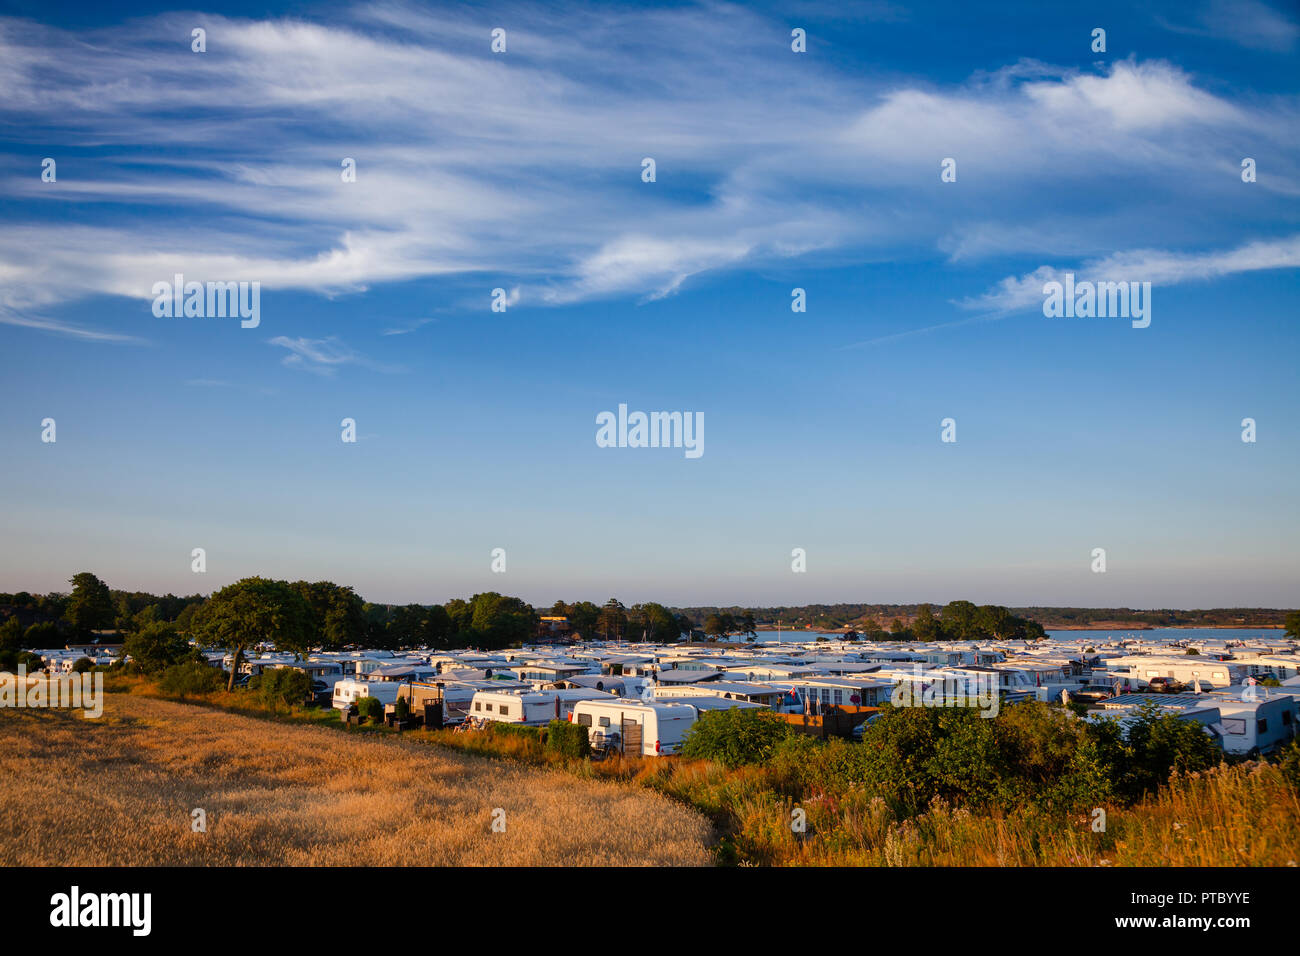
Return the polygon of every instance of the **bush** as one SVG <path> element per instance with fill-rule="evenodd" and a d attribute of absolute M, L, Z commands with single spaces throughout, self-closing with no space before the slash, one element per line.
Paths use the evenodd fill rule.
<path fill-rule="evenodd" d="M 129 656 L 140 671 L 146 674 L 154 674 L 176 664 L 183 663 L 191 651 L 186 639 L 181 637 L 174 624 L 163 622 L 153 622 L 146 625 L 140 630 L 126 637 L 123 648 L 125 656 Z"/>
<path fill-rule="evenodd" d="M 1153 793 L 1167 781 L 1172 771 L 1187 773 L 1202 771 L 1218 764 L 1222 756 L 1217 744 L 1198 723 L 1165 713 L 1155 703 L 1148 703 L 1138 709 L 1135 722 L 1129 729 L 1126 746 L 1119 761 L 1122 770 L 1121 785 L 1124 794 L 1134 800 L 1146 793 Z"/>
<path fill-rule="evenodd" d="M 404 697 L 399 697 L 395 704 L 395 716 L 400 720 L 407 720 L 410 716 L 410 707 L 408 699 Z"/>
<path fill-rule="evenodd" d="M 1296 791 L 1300 794 L 1300 738 L 1296 738 L 1280 753 L 1280 769 L 1284 777 Z"/>
<path fill-rule="evenodd" d="M 546 729 L 522 724 L 490 721 L 486 726 L 487 730 L 505 735 L 511 735 L 532 738 L 544 744 L 547 737 Z"/>
<path fill-rule="evenodd" d="M 704 712 L 688 732 L 681 751 L 684 756 L 712 759 L 732 768 L 745 764 L 765 763 L 771 759 L 781 741 L 790 734 L 787 723 L 769 709 L 732 709 Z"/>
<path fill-rule="evenodd" d="M 223 672 L 211 666 L 194 662 L 187 662 L 169 667 L 163 671 L 159 683 L 162 690 L 166 693 L 182 696 L 197 696 L 209 694 L 221 689 L 225 682 Z"/>
<path fill-rule="evenodd" d="M 889 707 L 864 732 L 862 744 L 839 750 L 832 748 L 821 762 L 826 784 L 843 791 L 845 785 L 862 784 L 869 793 L 881 796 L 895 813 L 904 817 L 924 811 L 936 798 L 955 804 L 1011 809 L 1031 804 L 1066 810 L 1096 805 L 1111 794 L 1110 780 L 1121 752 L 1107 745 L 1107 732 L 1103 729 L 1096 738 L 1087 724 L 1037 701 L 1004 707 L 996 718 L 984 717 L 974 708 L 945 708 Z"/>
<path fill-rule="evenodd" d="M 556 719 L 548 725 L 545 741 L 545 750 L 565 757 L 581 759 L 590 756 L 590 745 L 587 727 Z"/>
<path fill-rule="evenodd" d="M 382 722 L 384 714 L 384 705 L 378 698 L 367 696 L 356 699 L 356 705 L 360 716 L 367 718 L 375 722 Z"/>
<path fill-rule="evenodd" d="M 74 661 L 72 669 L 74 673 L 80 674 L 90 672 L 95 666 L 93 660 L 88 657 L 83 656 Z"/>
<path fill-rule="evenodd" d="M 250 679 L 250 690 L 255 690 L 264 702 L 276 707 L 282 704 L 290 706 L 303 703 L 312 692 L 312 682 L 310 676 L 303 671 L 287 667 L 264 670 L 257 687 L 253 688 Z"/>

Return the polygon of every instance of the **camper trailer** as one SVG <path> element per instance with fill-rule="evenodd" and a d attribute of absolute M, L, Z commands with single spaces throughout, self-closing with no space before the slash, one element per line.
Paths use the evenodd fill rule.
<path fill-rule="evenodd" d="M 580 702 L 594 700 L 614 700 L 613 695 L 599 691 L 575 689 L 528 692 L 510 691 L 479 691 L 474 694 L 470 707 L 469 716 L 475 723 L 491 721 L 543 726 L 555 719 L 568 720 L 575 706 Z"/>
<path fill-rule="evenodd" d="M 376 682 L 352 680 L 339 680 L 334 685 L 332 704 L 335 709 L 347 711 L 362 697 L 375 697 L 385 705 L 394 704 L 397 699 L 400 685 L 388 682 Z"/>
<path fill-rule="evenodd" d="M 645 702 L 616 699 L 603 701 L 594 700 L 580 702 L 573 708 L 573 721 L 587 728 L 592 745 L 599 750 L 615 749 L 628 755 L 657 756 L 677 753 L 688 731 L 697 718 L 698 710 L 689 703 Z"/>
<path fill-rule="evenodd" d="M 1292 712 L 1294 704 L 1290 696 L 1259 697 L 1255 699 L 1236 699 L 1223 695 L 1213 695 L 1221 716 L 1214 728 L 1221 738 L 1225 752 L 1236 754 L 1269 754 L 1292 739 L 1296 731 Z"/>

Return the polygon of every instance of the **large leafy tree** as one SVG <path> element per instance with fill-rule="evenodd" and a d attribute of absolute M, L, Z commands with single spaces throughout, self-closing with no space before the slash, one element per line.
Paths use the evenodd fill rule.
<path fill-rule="evenodd" d="M 198 640 L 208 646 L 226 648 L 233 656 L 228 686 L 231 690 L 245 649 L 260 642 L 271 642 L 280 650 L 303 654 L 308 651 L 316 634 L 311 607 L 298 591 L 286 582 L 250 576 L 218 591 L 191 618 L 191 630 Z"/>
<path fill-rule="evenodd" d="M 364 642 L 367 632 L 366 605 L 351 587 L 341 586 L 329 581 L 314 582 L 296 581 L 292 586 L 308 604 L 319 643 L 326 648 L 335 649 L 351 644 Z"/>
<path fill-rule="evenodd" d="M 921 604 L 912 626 L 912 632 L 915 639 L 921 641 L 931 641 L 943 639 L 943 631 L 941 623 L 933 616 L 930 604 Z"/>
<path fill-rule="evenodd" d="M 620 601 L 611 597 L 600 610 L 597 622 L 597 628 L 605 640 L 617 640 L 621 639 L 628 623 L 626 608 Z"/>
<path fill-rule="evenodd" d="M 109 587 L 92 572 L 80 572 L 70 579 L 73 589 L 66 606 L 65 616 L 79 637 L 86 638 L 92 630 L 112 627 L 117 611 Z"/>
<path fill-rule="evenodd" d="M 725 640 L 729 635 L 737 630 L 736 622 L 730 613 L 726 612 L 710 613 L 706 618 L 704 624 L 704 631 L 707 636 L 716 640 Z"/>
<path fill-rule="evenodd" d="M 124 640 L 123 656 L 129 656 L 141 672 L 148 674 L 157 673 L 186 659 L 190 652 L 189 644 L 178 632 L 175 623 L 159 621 L 149 621 L 135 628 Z"/>
<path fill-rule="evenodd" d="M 472 610 L 471 629 L 478 642 L 486 649 L 498 649 L 529 640 L 536 634 L 539 618 L 533 607 L 520 598 L 504 596 L 496 592 L 484 592 L 473 596 L 469 603 Z"/>
<path fill-rule="evenodd" d="M 1287 614 L 1285 618 L 1285 632 L 1286 636 L 1294 639 L 1300 639 L 1300 609 Z"/>

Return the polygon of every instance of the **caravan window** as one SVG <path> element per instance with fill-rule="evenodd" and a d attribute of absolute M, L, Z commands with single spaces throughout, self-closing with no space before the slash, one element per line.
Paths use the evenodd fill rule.
<path fill-rule="evenodd" d="M 610 727 L 610 718 L 607 716 L 602 716 L 598 718 L 598 726 L 603 728 L 604 727 Z"/>
<path fill-rule="evenodd" d="M 1259 719 L 1257 726 L 1257 732 L 1262 734 L 1267 732 L 1268 728 L 1267 719 Z"/>
<path fill-rule="evenodd" d="M 485 706 L 486 711 L 491 712 L 494 710 L 494 705 L 488 701 Z"/>
<path fill-rule="evenodd" d="M 581 713 L 577 715 L 577 723 L 582 726 L 589 727 L 592 725 L 592 718 L 590 714 Z"/>
<path fill-rule="evenodd" d="M 1222 720 L 1222 724 L 1226 732 L 1231 735 L 1242 736 L 1246 734 L 1246 720 L 1243 718 L 1230 718 Z"/>
<path fill-rule="evenodd" d="M 474 711 L 481 711 L 482 707 L 481 702 L 475 701 L 474 704 Z"/>

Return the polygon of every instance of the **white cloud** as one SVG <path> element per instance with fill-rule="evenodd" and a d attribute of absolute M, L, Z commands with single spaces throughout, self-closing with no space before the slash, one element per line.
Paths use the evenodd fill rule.
<path fill-rule="evenodd" d="M 1196 12 L 1196 25 L 1178 24 L 1161 17 L 1156 18 L 1166 28 L 1176 32 L 1227 40 L 1247 48 L 1278 53 L 1288 52 L 1294 48 L 1300 29 L 1294 21 L 1259 0 L 1206 0 Z"/>
<path fill-rule="evenodd" d="M 340 367 L 347 365 L 356 365 L 384 372 L 401 372 L 401 368 L 376 362 L 357 352 L 336 338 L 314 339 L 303 337 L 278 336 L 269 340 L 269 344 L 286 348 L 290 353 L 283 358 L 281 364 L 289 368 L 307 371 L 324 376 L 333 376 Z"/>
<path fill-rule="evenodd" d="M 555 304 L 609 296 L 660 297 L 703 273 L 769 264 L 817 250 L 819 261 L 933 256 L 936 245 L 956 262 L 1022 249 L 1085 254 L 1112 244 L 1117 216 L 1143 222 L 1155 244 L 1205 243 L 1218 230 L 1240 240 L 1256 213 L 1230 163 L 1236 145 L 1264 156 L 1254 195 L 1300 195 L 1295 98 L 1229 100 L 1169 63 L 1127 60 L 1094 75 L 1026 60 L 960 84 L 865 79 L 788 51 L 788 28 L 737 6 L 719 5 L 654 10 L 510 8 L 510 53 L 492 56 L 480 21 L 386 3 L 356 8 L 341 24 L 204 17 L 210 53 L 192 54 L 187 41 L 193 15 L 169 15 L 76 34 L 24 21 L 0 18 L 0 121 L 33 127 L 52 153 L 99 143 L 101 157 L 61 166 L 58 183 L 41 183 L 36 168 L 0 182 L 0 197 L 64 204 L 57 217 L 10 213 L 0 234 L 0 309 L 22 316 L 100 293 L 147 299 L 153 283 L 180 271 L 195 280 L 259 281 L 266 292 L 296 288 L 334 296 L 416 278 L 488 276 L 520 290 L 520 302 Z M 1190 191 L 1200 197 L 1202 234 L 1173 234 L 1170 222 Z M 959 160 L 959 183 L 941 186 L 937 163 L 949 155 Z M 640 182 L 640 160 L 657 159 L 659 182 Z M 341 158 L 357 159 L 357 182 L 340 181 Z M 148 156 L 113 145 L 152 144 Z M 873 15 L 886 21 L 898 12 L 883 4 Z"/>
<path fill-rule="evenodd" d="M 1300 234 L 1280 239 L 1253 242 L 1234 249 L 1197 253 L 1185 253 L 1145 249 L 1120 252 L 1104 258 L 1083 263 L 1076 268 L 1066 269 L 1043 265 L 1026 274 L 1006 277 L 984 295 L 961 302 L 962 307 L 989 312 L 1010 312 L 1028 308 L 1042 308 L 1044 283 L 1061 280 L 1066 272 L 1074 272 L 1077 281 L 1130 281 L 1150 282 L 1153 287 L 1171 286 L 1191 281 L 1204 281 L 1241 273 L 1282 268 L 1300 268 Z"/>

